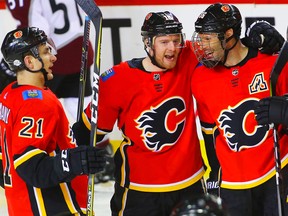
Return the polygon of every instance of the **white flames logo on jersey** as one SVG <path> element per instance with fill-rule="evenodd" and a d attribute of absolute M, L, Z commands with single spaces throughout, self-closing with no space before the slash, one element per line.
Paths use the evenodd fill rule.
<path fill-rule="evenodd" d="M 155 151 L 160 151 L 163 147 L 175 144 L 181 135 L 185 124 L 186 110 L 184 101 L 180 98 L 171 98 L 154 107 L 149 110 L 142 112 L 140 116 L 135 120 L 138 125 L 137 128 L 142 130 L 142 134 L 143 140 L 148 149 Z"/>
<path fill-rule="evenodd" d="M 267 127 L 263 127 L 258 125 L 255 119 L 254 108 L 256 103 L 259 99 L 253 99 L 249 98 L 249 99 L 242 101 L 234 107 L 228 107 L 228 109 L 222 111 L 218 119 L 220 125 L 219 127 L 223 130 L 223 134 L 229 147 L 232 151 L 237 152 L 247 148 L 252 148 L 259 145 L 263 143 L 266 138 L 268 134 Z"/>

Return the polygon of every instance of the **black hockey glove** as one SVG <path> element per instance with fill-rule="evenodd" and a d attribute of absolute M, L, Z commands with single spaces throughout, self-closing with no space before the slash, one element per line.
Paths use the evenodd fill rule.
<path fill-rule="evenodd" d="M 211 194 L 216 195 L 214 196 L 219 196 L 219 183 L 217 179 L 209 178 L 206 181 L 206 188 L 208 193 Z"/>
<path fill-rule="evenodd" d="M 72 127 L 73 133 L 76 140 L 78 146 L 83 145 L 89 145 L 90 141 L 90 131 L 86 126 L 84 123 L 82 118 L 80 118 L 80 120 L 74 123 Z M 109 139 L 106 139 L 105 135 L 99 134 L 97 134 L 97 147 L 101 148 L 105 148 L 109 143 Z"/>
<path fill-rule="evenodd" d="M 109 141 L 109 139 L 106 141 L 103 142 L 108 142 L 108 145 L 106 145 L 105 149 L 107 152 L 107 158 L 106 165 L 103 172 L 97 173 L 95 176 L 95 183 L 97 183 L 106 182 L 110 180 L 114 180 L 115 165 L 114 160 L 114 153 L 112 145 Z M 97 145 L 98 146 L 99 146 L 98 142 Z M 100 145 L 102 144 L 101 142 Z"/>
<path fill-rule="evenodd" d="M 2 92 L 5 87 L 9 84 L 14 81 L 16 81 L 16 73 L 10 70 L 8 65 L 4 60 L 3 58 L 0 63 L 0 93 Z"/>
<path fill-rule="evenodd" d="M 250 47 L 256 48 L 260 49 L 262 53 L 271 54 L 280 51 L 281 48 L 285 40 L 279 32 L 269 23 L 266 21 L 262 20 L 260 21 L 256 21 L 249 26 L 246 30 L 245 35 L 244 44 Z M 261 35 L 265 36 L 264 37 L 264 41 L 262 41 Z"/>
<path fill-rule="evenodd" d="M 67 179 L 67 178 L 71 179 L 78 175 L 82 175 L 93 174 L 103 171 L 106 164 L 106 150 L 102 149 L 98 149 L 90 146 L 79 146 L 79 147 L 63 150 L 56 156 L 55 164 L 55 168 L 57 171 L 60 179 Z"/>
<path fill-rule="evenodd" d="M 266 125 L 271 123 L 278 124 L 282 124 L 286 126 L 288 125 L 288 98 L 284 96 L 283 97 L 277 96 L 273 96 L 275 97 L 270 97 L 262 99 L 259 101 L 257 106 L 255 110 L 256 119 L 259 125 Z"/>

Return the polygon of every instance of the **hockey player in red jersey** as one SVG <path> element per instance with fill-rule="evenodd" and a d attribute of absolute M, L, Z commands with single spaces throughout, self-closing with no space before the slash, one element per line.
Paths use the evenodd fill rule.
<path fill-rule="evenodd" d="M 60 0 L 54 1 L 41 0 L 33 1 L 30 0 L 18 1 L 5 0 L 7 7 L 15 19 L 17 24 L 17 28 L 21 28 L 31 26 L 41 28 L 46 34 L 48 38 L 52 38 L 57 49 L 57 54 L 58 60 L 54 65 L 53 69 L 54 79 L 47 81 L 47 86 L 55 93 L 57 97 L 62 99 L 65 110 L 69 117 L 73 122 L 76 120 L 78 99 L 79 90 L 78 90 L 80 74 L 83 37 L 84 19 L 84 14 L 75 1 Z M 91 88 L 90 71 L 90 67 L 93 62 L 93 50 L 92 45 L 89 40 L 89 50 L 87 60 L 87 79 L 85 89 L 85 104 L 88 104 L 92 92 Z M 4 62 L 2 62 L 3 67 L 0 67 L 1 75 L 6 74 L 7 79 L 11 80 L 15 79 L 14 74 L 8 71 L 5 67 Z M 2 84 L 2 78 L 0 82 Z"/>
<path fill-rule="evenodd" d="M 54 63 L 53 70 L 53 79 L 48 81 L 47 80 L 47 85 L 56 95 L 61 101 L 64 106 L 68 119 L 72 122 L 76 121 L 79 87 L 82 49 L 81 49 L 83 40 L 84 14 L 75 1 L 60 0 L 54 1 L 48 1 L 44 0 L 34 1 L 27 0 L 23 1 L 15 1 L 5 0 L 7 7 L 11 13 L 17 24 L 17 28 L 21 28 L 31 26 L 41 28 L 47 34 L 48 38 L 52 38 L 57 49 L 57 54 L 58 60 Z M 2 58 L 0 65 L 0 92 L 11 82 L 16 80 L 16 73 L 11 70 Z M 93 50 L 91 42 L 89 40 L 89 50 L 87 58 L 87 76 L 85 86 L 85 91 L 84 104 L 87 105 L 91 99 L 91 82 L 90 67 L 93 62 Z M 95 182 L 100 182 L 107 181 L 113 178 L 111 171 L 113 172 L 113 160 L 110 158 L 114 155 L 112 151 L 109 158 L 108 156 L 107 164 L 104 172 L 98 173 L 95 177 Z M 112 144 L 107 145 L 107 150 L 112 149 Z M 108 136 L 107 139 L 102 142 L 107 144 L 109 141 Z"/>
<path fill-rule="evenodd" d="M 143 58 L 136 58 L 119 64 L 104 72 L 100 77 L 97 127 L 98 131 L 97 139 L 99 140 L 113 130 L 114 124 L 117 120 L 117 127 L 122 131 L 124 139 L 115 155 L 116 170 L 115 175 L 115 191 L 111 201 L 111 207 L 112 215 L 163 216 L 168 216 L 177 202 L 194 194 L 203 194 L 202 186 L 200 181 L 204 172 L 199 143 L 196 132 L 195 113 L 190 90 L 191 76 L 198 62 L 192 50 L 190 41 L 184 41 L 181 22 L 171 13 L 167 12 L 148 13 L 142 26 L 141 33 L 147 57 Z M 81 120 L 72 126 L 77 139 L 89 141 L 89 134 L 91 110 L 88 105 Z"/>
<path fill-rule="evenodd" d="M 172 13 L 167 12 L 149 13 L 145 19 L 141 31 L 145 48 L 148 56 L 144 58 L 135 58 L 115 66 L 103 73 L 100 78 L 98 117 L 97 123 L 99 134 L 97 138 L 111 132 L 116 121 L 119 129 L 121 129 L 124 138 L 114 157 L 116 169 L 115 176 L 115 191 L 111 201 L 112 215 L 125 215 L 150 216 L 169 215 L 176 203 L 192 194 L 203 194 L 201 181 L 204 171 L 197 134 L 191 132 L 196 131 L 195 115 L 190 91 L 187 91 L 187 86 L 190 86 L 191 74 L 197 62 L 189 44 L 184 41 L 184 35 L 182 31 L 182 25 Z M 75 124 L 72 129 L 83 135 L 82 139 L 89 138 L 89 134 L 81 133 L 80 129 L 85 130 L 84 124 L 90 129 L 91 109 L 88 105 L 83 121 Z"/>
<path fill-rule="evenodd" d="M 5 60 L 9 66 L 17 75 L 17 82 L 13 82 L 4 89 L 0 98 L 1 115 L 0 122 L 0 138 L 4 179 L 4 186 L 9 216 L 62 215 L 84 215 L 87 201 L 87 174 L 99 172 L 104 169 L 105 163 L 104 151 L 85 145 L 77 147 L 72 131 L 61 104 L 55 95 L 45 85 L 46 80 L 53 79 L 52 68 L 56 60 L 52 47 L 47 41 L 47 36 L 43 31 L 33 27 L 13 30 L 7 34 L 2 44 L 1 51 Z"/>
<path fill-rule="evenodd" d="M 255 120 L 254 108 L 260 99 L 270 95 L 270 73 L 277 56 L 263 54 L 257 50 L 244 46 L 239 39 L 241 31 L 242 18 L 238 8 L 233 5 L 217 3 L 210 6 L 200 15 L 195 23 L 195 31 L 192 38 L 194 52 L 201 63 L 194 72 L 192 79 L 192 92 L 196 99 L 199 115 L 203 130 L 207 136 L 213 136 L 214 143 L 206 143 L 206 148 L 215 148 L 221 168 L 220 179 L 220 195 L 228 209 L 228 213 L 233 216 L 278 215 L 277 196 L 273 142 L 273 132 L 268 126 L 260 127 Z M 280 140 L 282 165 L 284 169 L 288 162 L 288 152 L 287 137 L 283 136 Z M 284 72 L 277 83 L 277 92 L 280 96 L 288 91 L 288 79 Z M 288 178 L 286 170 L 284 177 Z"/>

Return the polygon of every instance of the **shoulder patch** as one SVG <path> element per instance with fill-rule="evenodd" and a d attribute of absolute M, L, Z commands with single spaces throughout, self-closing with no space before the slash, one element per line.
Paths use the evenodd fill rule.
<path fill-rule="evenodd" d="M 32 89 L 30 90 L 26 90 L 22 92 L 22 96 L 24 100 L 31 99 L 41 99 L 42 101 L 43 97 L 42 92 L 41 90 Z"/>
<path fill-rule="evenodd" d="M 201 67 L 199 66 L 203 66 L 203 64 L 199 62 L 196 66 L 196 68 Z"/>
<path fill-rule="evenodd" d="M 107 70 L 101 74 L 101 77 L 102 81 L 105 81 L 111 77 L 115 74 L 115 71 L 111 68 L 108 70 Z"/>

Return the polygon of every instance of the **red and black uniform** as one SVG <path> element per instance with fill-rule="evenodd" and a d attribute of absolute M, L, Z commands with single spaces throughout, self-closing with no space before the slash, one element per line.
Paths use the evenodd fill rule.
<path fill-rule="evenodd" d="M 259 186 L 271 179 L 275 174 L 275 169 L 273 135 L 271 128 L 257 125 L 254 113 L 255 103 L 261 99 L 270 96 L 270 73 L 277 57 L 259 53 L 255 50 L 249 49 L 249 53 L 245 59 L 237 65 L 232 67 L 227 67 L 219 65 L 211 69 L 201 65 L 196 69 L 192 78 L 192 92 L 197 101 L 198 111 L 202 125 L 202 129 L 205 133 L 213 136 L 216 152 L 221 168 L 221 188 L 236 190 L 249 189 Z M 288 83 L 287 74 L 284 69 L 280 76 L 277 85 L 277 94 L 282 95 L 288 92 Z M 283 136 L 280 141 L 282 167 L 286 166 L 288 162 L 288 152 L 287 137 Z M 275 200 L 269 200 L 275 204 Z"/>
<path fill-rule="evenodd" d="M 74 97 L 78 97 L 79 76 L 81 65 L 81 61 L 83 37 L 83 29 L 84 25 L 83 16 L 83 12 L 80 10 L 75 1 L 64 0 L 50 1 L 44 0 L 30 1 L 32 0 L 24 1 L 12 1 L 6 0 L 6 4 L 12 15 L 17 21 L 17 27 L 20 28 L 30 26 L 37 27 L 44 31 L 47 34 L 48 38 L 52 38 L 57 48 L 57 62 L 54 63 L 53 70 L 54 78 L 48 82 L 48 85 L 58 98 Z M 93 63 L 93 51 L 92 44 L 90 42 L 87 62 L 88 70 Z M 87 75 L 87 84 L 85 92 L 85 96 L 91 95 L 90 75 Z"/>
<path fill-rule="evenodd" d="M 129 208 L 130 202 L 140 216 L 150 211 L 151 215 L 160 215 L 161 210 L 158 203 L 152 202 L 151 206 L 138 199 L 145 194 L 165 194 L 161 192 L 173 192 L 188 188 L 202 178 L 204 171 L 199 142 L 196 131 L 195 114 L 190 89 L 191 73 L 198 62 L 189 46 L 182 49 L 176 68 L 163 72 L 146 72 L 142 65 L 142 59 L 133 59 L 115 66 L 103 73 L 100 78 L 98 115 L 97 124 L 98 129 L 101 134 L 111 132 L 116 121 L 118 128 L 122 131 L 124 139 L 115 155 L 115 161 L 116 171 L 115 175 L 116 183 L 116 190 L 112 202 L 112 211 L 125 213 L 134 212 Z M 90 107 L 88 106 L 84 120 L 88 128 L 91 115 Z M 167 205 L 167 212 L 182 198 L 180 194 L 171 205 Z M 148 192 L 134 197 L 131 191 Z M 186 61 L 192 57 L 196 61 Z"/>
<path fill-rule="evenodd" d="M 1 144 L 3 164 L 5 194 L 7 199 L 8 211 L 10 216 L 19 215 L 31 216 L 40 215 L 82 215 L 86 207 L 87 191 L 87 176 L 81 176 L 74 178 L 71 182 L 67 183 L 59 178 L 55 170 L 52 158 L 60 150 L 76 147 L 75 140 L 67 118 L 61 104 L 54 94 L 48 89 L 43 89 L 28 85 L 18 86 L 16 82 L 7 86 L 2 93 L 0 99 L 0 120 Z"/>

